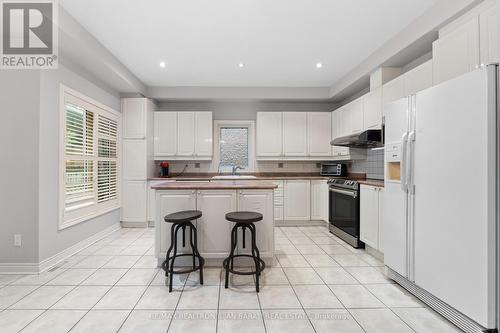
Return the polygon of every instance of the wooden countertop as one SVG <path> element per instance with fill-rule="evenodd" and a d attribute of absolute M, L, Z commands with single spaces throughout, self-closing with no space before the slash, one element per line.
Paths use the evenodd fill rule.
<path fill-rule="evenodd" d="M 169 182 L 167 181 L 163 183 L 151 186 L 152 189 L 159 190 L 181 190 L 185 189 L 194 190 L 202 190 L 213 189 L 211 190 L 226 189 L 236 190 L 243 189 L 274 189 L 278 186 L 270 182 L 257 182 L 250 180 L 249 181 L 245 180 L 221 180 L 213 180 L 209 182 L 195 182 L 197 181 L 190 182 L 181 182 L 183 181 Z"/>
<path fill-rule="evenodd" d="M 363 180 L 357 180 L 359 184 L 372 186 L 379 187 L 384 187 L 384 182 L 383 180 L 373 179 L 365 179 Z"/>

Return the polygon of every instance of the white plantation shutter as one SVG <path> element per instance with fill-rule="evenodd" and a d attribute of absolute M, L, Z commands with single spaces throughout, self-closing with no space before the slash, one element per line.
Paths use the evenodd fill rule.
<path fill-rule="evenodd" d="M 100 213 L 118 207 L 118 149 L 119 127 L 118 115 L 96 105 L 91 102 L 64 91 L 63 97 L 64 101 L 64 124 L 63 128 L 64 132 L 62 176 L 63 185 L 61 202 L 64 205 L 60 227 L 68 226 L 85 220 Z"/>
<path fill-rule="evenodd" d="M 99 115 L 98 126 L 98 193 L 97 195 L 99 203 L 111 200 L 117 198 L 117 150 L 118 128 L 118 121 Z"/>
<path fill-rule="evenodd" d="M 93 137 L 94 129 L 94 113 L 70 103 L 67 103 L 65 109 L 66 124 L 65 143 L 65 150 L 66 154 L 65 165 L 65 193 L 66 198 L 65 202 L 66 208 L 66 212 L 80 208 L 87 207 L 95 203 L 93 175 L 94 170 L 93 165 L 93 161 L 94 141 Z"/>

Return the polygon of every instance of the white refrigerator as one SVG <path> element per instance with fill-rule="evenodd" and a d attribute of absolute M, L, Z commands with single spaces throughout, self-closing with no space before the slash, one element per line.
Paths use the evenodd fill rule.
<path fill-rule="evenodd" d="M 421 298 L 428 301 L 438 311 L 466 331 L 479 331 L 475 324 L 488 329 L 495 329 L 496 283 L 496 259 L 497 149 L 498 71 L 496 66 L 486 66 L 403 99 L 384 106 L 385 130 L 385 193 L 383 222 L 384 260 L 390 276 Z"/>

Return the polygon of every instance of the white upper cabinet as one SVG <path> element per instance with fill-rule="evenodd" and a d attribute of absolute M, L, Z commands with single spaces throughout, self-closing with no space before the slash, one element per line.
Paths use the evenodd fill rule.
<path fill-rule="evenodd" d="M 307 116 L 306 112 L 283 112 L 283 154 L 286 156 L 307 156 Z"/>
<path fill-rule="evenodd" d="M 122 99 L 123 133 L 123 139 L 145 139 L 147 134 L 146 132 L 147 122 L 147 100 L 144 98 L 128 98 Z"/>
<path fill-rule="evenodd" d="M 350 134 L 350 118 L 348 113 L 350 109 L 349 105 L 345 105 L 340 108 L 332 112 L 332 140 L 336 138 L 344 136 Z M 332 155 L 337 159 L 342 159 L 350 154 L 350 150 L 348 147 L 332 146 Z"/>
<path fill-rule="evenodd" d="M 212 112 L 195 112 L 195 156 L 212 156 L 213 147 L 212 142 L 213 131 L 212 128 Z"/>
<path fill-rule="evenodd" d="M 382 122 L 382 88 L 380 87 L 363 96 L 362 100 L 363 104 L 364 122 L 363 129 L 380 129 Z"/>
<path fill-rule="evenodd" d="M 480 63 L 486 65 L 500 62 L 500 58 L 499 54 L 498 43 L 500 36 L 499 37 L 498 16 L 498 3 L 496 5 L 488 9 L 481 13 L 479 17 L 480 31 Z"/>
<path fill-rule="evenodd" d="M 282 141 L 283 137 L 282 130 L 282 112 L 257 112 L 257 156 L 270 157 L 278 157 L 282 156 Z"/>
<path fill-rule="evenodd" d="M 193 156 L 195 153 L 195 112 L 178 112 L 177 116 L 178 120 L 177 143 L 177 156 Z"/>
<path fill-rule="evenodd" d="M 330 144 L 332 134 L 332 130 L 331 125 L 332 125 L 331 114 L 330 112 L 311 112 L 307 114 L 307 120 L 308 152 L 310 156 L 332 156 L 332 147 Z"/>
<path fill-rule="evenodd" d="M 405 83 L 404 74 L 390 81 L 383 85 L 382 92 L 382 101 L 383 105 L 395 101 L 404 97 L 405 95 Z"/>
<path fill-rule="evenodd" d="M 341 108 L 337 110 L 338 114 L 338 121 L 339 125 L 338 130 L 338 137 L 340 137 L 348 135 L 352 133 L 351 128 L 352 130 L 351 121 L 352 119 L 350 114 L 351 108 L 351 104 L 348 104 L 341 107 Z"/>
<path fill-rule="evenodd" d="M 155 158 L 159 158 L 168 157 L 172 159 L 210 159 L 213 154 L 213 135 L 212 112 L 156 112 L 154 120 L 155 137 L 154 148 L 154 154 Z"/>
<path fill-rule="evenodd" d="M 411 95 L 428 88 L 433 86 L 433 61 L 429 60 L 404 74 L 404 78 L 405 96 Z"/>
<path fill-rule="evenodd" d="M 479 17 L 475 16 L 451 31 L 446 31 L 446 35 L 440 32 L 440 38 L 433 43 L 433 74 L 434 83 L 437 84 L 473 70 L 479 66 L 480 57 L 479 24 Z"/>
<path fill-rule="evenodd" d="M 175 156 L 177 152 L 177 112 L 155 112 L 154 117 L 154 155 L 159 157 L 166 156 Z"/>
<path fill-rule="evenodd" d="M 350 133 L 358 133 L 363 131 L 364 127 L 364 123 L 363 98 L 358 98 L 358 99 L 350 103 L 350 108 L 349 113 L 351 121 L 350 122 Z"/>

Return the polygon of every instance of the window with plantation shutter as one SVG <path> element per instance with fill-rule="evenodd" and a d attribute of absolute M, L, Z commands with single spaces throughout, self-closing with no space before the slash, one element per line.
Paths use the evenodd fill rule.
<path fill-rule="evenodd" d="M 119 136 L 119 114 L 112 110 L 88 98 L 66 88 L 62 87 L 61 92 L 62 128 L 63 132 L 61 174 L 61 209 L 60 228 L 64 228 L 86 220 L 114 209 L 119 208 L 118 194 L 119 181 L 118 170 L 119 152 L 118 148 Z"/>

